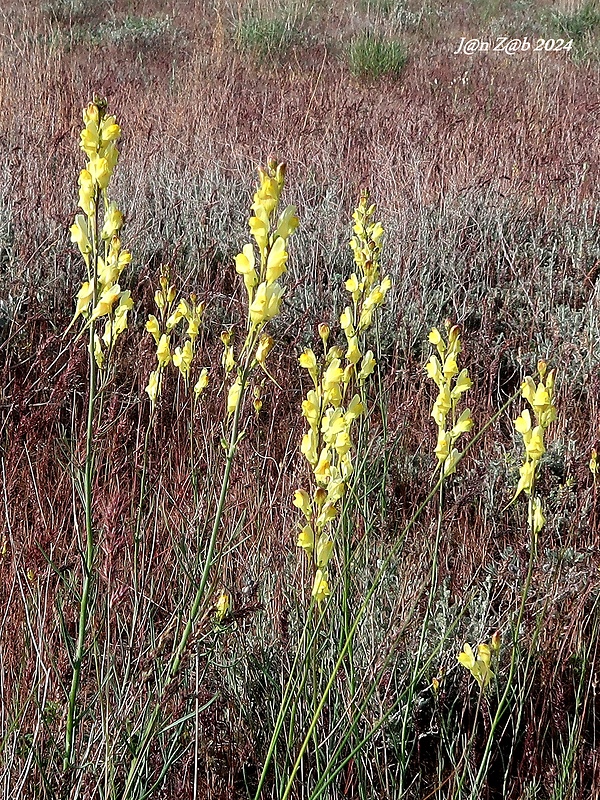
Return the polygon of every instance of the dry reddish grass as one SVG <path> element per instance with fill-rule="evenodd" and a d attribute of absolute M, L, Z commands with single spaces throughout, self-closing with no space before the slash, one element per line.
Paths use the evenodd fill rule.
<path fill-rule="evenodd" d="M 449 23 L 424 43 L 411 33 L 411 57 L 402 80 L 354 80 L 334 51 L 336 38 L 350 32 L 357 16 L 341 13 L 324 21 L 333 43 L 296 48 L 280 63 L 261 65 L 233 49 L 230 30 L 231 8 L 172 3 L 172 24 L 179 36 L 142 50 L 131 45 L 70 43 L 68 27 L 16 5 L 4 13 L 0 51 L 0 203 L 9 210 L 12 229 L 10 272 L 0 273 L 0 290 L 23 299 L 0 351 L 0 436 L 4 513 L 0 537 L 8 546 L 0 564 L 0 605 L 11 608 L 4 623 L 2 651 L 3 701 L 10 714 L 19 683 L 22 692 L 36 678 L 33 661 L 22 663 L 33 639 L 25 619 L 27 603 L 14 601 L 27 571 L 34 586 L 45 580 L 49 610 L 60 593 L 60 578 L 47 570 L 46 555 L 64 573 L 79 574 L 78 536 L 72 519 L 81 517 L 68 470 L 72 447 L 75 469 L 83 463 L 87 367 L 84 343 L 62 338 L 81 271 L 66 233 L 76 208 L 78 109 L 94 91 L 106 96 L 124 131 L 118 191 L 144 262 L 137 265 L 140 320 L 149 311 L 157 266 L 176 245 L 165 237 L 154 253 L 144 249 L 144 236 L 162 230 L 148 198 L 160 174 L 185 182 L 219 164 L 223 175 L 250 187 L 252 167 L 273 151 L 288 160 L 290 198 L 298 186 L 298 204 L 310 210 L 314 188 L 335 184 L 342 207 L 349 211 L 362 185 L 371 185 L 387 216 L 406 234 L 387 263 L 401 279 L 422 251 L 414 233 L 421 211 L 443 205 L 445 197 L 481 196 L 513 201 L 515 225 L 558 225 L 582 212 L 594 226 L 599 172 L 598 70 L 555 55 L 451 57 L 448 52 L 463 33 Z M 589 375 L 582 391 L 560 386 L 555 434 L 567 442 L 563 468 L 545 477 L 542 491 L 553 494 L 553 513 L 568 520 L 544 546 L 588 554 L 580 569 L 566 563 L 550 573 L 542 560 L 534 577 L 528 631 L 545 601 L 536 687 L 524 721 L 525 738 L 514 765 L 551 785 L 553 750 L 572 702 L 570 659 L 590 633 L 589 612 L 598 591 L 598 512 L 590 509 L 589 449 L 598 442 L 598 375 Z M 284 391 L 269 387 L 260 419 L 251 422 L 234 471 L 228 529 L 241 519 L 249 538 L 228 565 L 222 579 L 239 599 L 258 546 L 263 571 L 275 578 L 271 612 L 276 633 L 285 642 L 288 610 L 283 577 L 295 541 L 289 498 L 304 476 L 297 452 L 302 389 L 295 356 L 305 342 L 303 329 L 319 320 L 309 309 L 301 323 L 293 319 L 281 331 L 271 367 Z M 97 595 L 125 619 L 131 604 L 131 545 L 148 408 L 143 391 L 153 357 L 149 343 L 133 330 L 123 340 L 98 439 L 96 526 L 100 530 Z M 465 478 L 448 493 L 440 579 L 449 578 L 452 597 L 466 598 L 491 564 L 498 571 L 495 610 L 499 619 L 518 602 L 518 585 L 506 551 L 511 547 L 523 566 L 528 547 L 514 514 L 501 512 L 512 491 L 496 462 L 498 513 L 491 518 L 481 496 L 481 468 L 512 448 L 512 427 L 504 418 L 465 466 Z M 174 389 L 164 399 L 151 440 L 149 482 L 161 492 L 155 545 L 144 564 L 160 607 L 157 625 L 167 624 L 173 608 L 171 577 L 180 566 L 176 543 L 182 535 L 191 537 L 211 506 L 211 487 L 196 508 L 192 501 L 186 449 L 186 414 L 171 412 Z M 392 542 L 426 492 L 422 474 L 405 470 L 410 453 L 425 457 L 432 450 L 431 391 L 423 378 L 421 353 L 396 345 L 386 353 L 384 381 L 389 403 L 389 434 L 398 455 L 391 461 L 385 515 L 376 536 Z M 465 361 L 475 374 L 474 418 L 486 419 L 499 400 L 515 390 L 519 378 L 496 343 L 500 312 L 491 299 L 470 331 L 467 316 Z M 240 298 L 226 244 L 214 232 L 207 248 L 202 295 Z M 416 526 L 403 551 L 414 588 L 427 573 L 430 554 L 424 546 L 436 524 L 433 512 Z M 200 479 L 214 475 L 219 461 L 219 416 L 199 415 Z M 241 741 L 207 779 L 206 796 L 234 796 L 233 776 L 248 757 Z M 598 794 L 598 747 L 586 739 L 578 763 L 582 796 Z M 48 610 L 39 632 L 65 683 L 69 673 L 54 614 Z M 564 258 L 564 272 L 581 286 L 580 308 L 597 294 L 597 263 L 585 268 Z M 319 307 L 328 303 L 329 286 L 317 261 L 299 267 L 315 290 Z M 480 241 L 468 218 L 457 219 L 457 247 L 468 254 Z M 533 340 L 538 308 L 531 308 L 530 330 L 515 331 L 504 346 L 511 352 Z M 217 325 L 206 331 L 206 362 L 220 361 Z M 216 713 L 205 720 L 213 735 L 236 737 Z M 197 221 L 208 229 L 222 202 L 217 195 Z M 525 291 L 535 295 L 535 270 L 530 262 L 521 268 Z M 489 263 L 489 284 L 502 285 L 506 262 Z M 137 3 L 132 13 L 148 17 L 160 12 L 160 3 Z M 74 633 L 77 609 L 69 602 L 63 609 L 67 630 Z M 215 385 L 206 397 L 206 408 L 219 407 L 224 400 Z M 404 331 L 401 297 L 390 323 Z M 558 359 L 569 359 L 559 330 L 555 338 Z M 598 709 L 591 705 L 585 735 L 590 735 Z M 181 776 L 171 786 L 187 792 L 190 782 Z M 132 4 L 113 4 L 117 20 Z M 53 680 L 50 696 L 61 702 L 60 686 Z M 566 476 L 574 480 L 575 492 L 566 491 Z M 596 651 L 590 673 L 597 676 Z"/>

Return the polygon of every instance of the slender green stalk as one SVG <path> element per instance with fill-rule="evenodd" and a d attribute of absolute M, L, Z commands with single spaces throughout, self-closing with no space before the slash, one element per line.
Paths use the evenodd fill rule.
<path fill-rule="evenodd" d="M 83 569 L 83 579 L 79 615 L 78 633 L 75 651 L 72 662 L 73 672 L 68 703 L 63 769 L 67 771 L 73 760 L 75 739 L 77 724 L 76 715 L 77 697 L 80 683 L 87 628 L 90 595 L 92 583 L 94 558 L 95 552 L 93 522 L 93 484 L 95 470 L 93 440 L 97 376 L 97 366 L 94 354 L 95 334 L 95 325 L 92 319 L 89 330 L 89 390 L 86 437 L 86 454 L 84 480 L 84 495 L 86 542 L 85 552 L 82 565 Z M 92 257 L 91 275 L 96 276 L 98 263 L 98 213 L 96 204 L 96 211 L 93 218 Z M 96 305 L 98 291 L 94 288 L 92 308 Z"/>
<path fill-rule="evenodd" d="M 210 574 L 212 562 L 225 505 L 229 487 L 230 473 L 239 442 L 238 436 L 240 413 L 244 398 L 246 384 L 249 372 L 248 364 L 241 372 L 240 381 L 241 388 L 234 412 L 219 500 L 214 520 L 202 574 L 190 611 L 187 623 L 177 648 L 169 671 L 170 679 L 174 678 L 179 670 L 184 652 L 198 615 Z"/>

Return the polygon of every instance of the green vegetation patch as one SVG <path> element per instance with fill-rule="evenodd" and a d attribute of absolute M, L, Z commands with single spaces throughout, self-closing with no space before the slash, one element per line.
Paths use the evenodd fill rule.
<path fill-rule="evenodd" d="M 396 39 L 387 39 L 367 33 L 355 38 L 346 49 L 346 56 L 349 67 L 352 73 L 357 76 L 366 76 L 374 78 L 385 76 L 399 76 L 405 67 L 408 57 L 408 53 L 404 43 Z"/>

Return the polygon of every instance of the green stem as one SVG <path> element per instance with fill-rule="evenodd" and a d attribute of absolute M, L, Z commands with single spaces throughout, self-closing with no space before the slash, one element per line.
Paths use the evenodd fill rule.
<path fill-rule="evenodd" d="M 240 414 L 244 396 L 244 392 L 249 372 L 248 365 L 241 371 L 240 382 L 240 391 L 234 413 L 220 495 L 207 552 L 204 567 L 198 588 L 189 614 L 187 623 L 178 646 L 170 668 L 170 679 L 174 678 L 179 670 L 184 652 L 198 615 L 209 577 L 218 534 L 225 506 L 229 485 L 230 474 L 238 443 L 238 434 Z"/>
<path fill-rule="evenodd" d="M 89 338 L 89 390 L 86 437 L 86 454 L 84 480 L 84 492 L 86 543 L 85 554 L 83 560 L 83 578 L 77 641 L 73 661 L 73 672 L 68 704 L 63 768 L 65 772 L 73 762 L 74 742 L 77 725 L 76 715 L 78 690 L 80 684 L 82 663 L 84 655 L 94 558 L 93 497 L 94 462 L 93 433 L 95 411 L 97 376 L 98 370 L 94 354 L 95 332 L 95 323 L 90 319 Z M 95 308 L 97 301 L 98 249 L 98 191 L 96 191 L 96 211 L 90 222 L 92 229 L 92 261 L 91 276 L 93 276 L 94 286 L 91 308 Z"/>

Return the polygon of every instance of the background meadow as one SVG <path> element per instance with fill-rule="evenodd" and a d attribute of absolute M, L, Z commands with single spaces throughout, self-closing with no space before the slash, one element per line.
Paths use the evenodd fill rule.
<path fill-rule="evenodd" d="M 258 416 L 248 401 L 218 548 L 223 554 L 211 581 L 231 596 L 231 613 L 218 625 L 210 607 L 196 625 L 181 674 L 162 703 L 162 726 L 144 752 L 130 797 L 254 798 L 308 609 L 311 581 L 300 549 L 294 490 L 308 483 L 308 471 L 298 449 L 304 424 L 300 408 L 310 384 L 297 359 L 305 347 L 318 345 L 317 325 L 326 321 L 339 341 L 345 281 L 352 271 L 351 216 L 363 186 L 369 188 L 385 230 L 381 268 L 393 281 L 374 340 L 379 366 L 370 391 L 370 429 L 357 456 L 361 476 L 345 526 L 355 551 L 343 606 L 356 613 L 388 552 L 402 540 L 369 604 L 291 791 L 291 797 L 421 798 L 500 798 L 588 798 L 600 795 L 598 487 L 588 466 L 593 448 L 600 449 L 600 208 L 598 195 L 600 10 L 596 4 L 476 0 L 439 4 L 377 0 L 351 4 L 140 2 L 77 0 L 29 4 L 6 1 L 0 11 L 0 777 L 3 797 L 121 797 L 161 680 L 161 659 L 171 652 L 189 607 L 220 484 L 225 397 L 220 370 L 223 330 L 244 320 L 246 294 L 233 260 L 248 239 L 247 220 L 258 167 L 272 153 L 288 163 L 284 202 L 297 205 L 300 226 L 290 245 L 285 301 L 271 331 L 275 341 Z M 68 644 L 76 637 L 83 534 L 82 491 L 88 380 L 86 345 L 73 328 L 65 337 L 84 269 L 68 230 L 77 211 L 81 109 L 95 93 L 105 96 L 123 131 L 112 193 L 126 219 L 121 239 L 133 256 L 126 283 L 136 303 L 119 343 L 96 440 L 94 523 L 97 540 L 93 605 L 80 693 L 77 765 L 62 774 L 67 692 L 72 678 Z M 433 501 L 406 534 L 405 526 L 435 483 L 434 388 L 423 369 L 431 350 L 426 335 L 447 318 L 460 325 L 475 433 L 500 409 L 542 357 L 557 371 L 556 418 L 548 434 L 539 487 L 548 520 L 538 543 L 519 632 L 514 631 L 531 555 L 524 498 L 511 506 L 523 450 L 512 423 L 524 404 L 519 398 L 466 455 L 445 491 L 434 588 L 430 589 L 439 508 Z M 162 264 L 168 264 L 181 292 L 207 302 L 197 363 L 215 374 L 195 415 L 199 499 L 195 502 L 189 466 L 189 407 L 174 373 L 166 385 L 148 438 L 147 493 L 139 491 L 151 407 L 144 390 L 156 353 L 145 327 Z M 314 664 L 266 776 L 262 797 L 281 798 L 315 702 L 336 660 L 345 624 L 334 599 L 315 645 Z M 572 38 L 572 52 L 452 55 L 462 36 Z M 503 641 L 494 683 L 484 695 L 456 659 L 464 644 L 488 641 L 497 629 Z M 476 783 L 495 711 L 508 676 L 513 636 L 518 645 L 515 678 L 481 785 Z M 142 537 L 135 566 L 132 542 L 140 508 Z M 373 719 L 385 722 L 349 757 Z M 329 785 L 319 785 L 320 775 L 347 758 Z M 341 754 L 335 753 L 350 715 L 354 726 Z M 133 590 L 134 567 L 144 588 Z"/>

